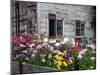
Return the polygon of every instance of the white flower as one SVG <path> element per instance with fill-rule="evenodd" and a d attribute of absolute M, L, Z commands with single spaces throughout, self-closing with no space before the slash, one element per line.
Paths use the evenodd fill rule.
<path fill-rule="evenodd" d="M 43 58 L 47 55 L 45 54 L 40 54 L 40 57 Z"/>
<path fill-rule="evenodd" d="M 89 45 L 86 46 L 89 47 L 93 49 L 94 51 L 96 48 L 97 47 L 93 44 Z"/>
<path fill-rule="evenodd" d="M 45 59 L 43 57 L 42 62 L 45 62 Z"/>
<path fill-rule="evenodd" d="M 31 48 L 36 45 L 33 43 L 28 46 Z"/>
<path fill-rule="evenodd" d="M 44 42 L 48 42 L 48 39 L 46 38 L 43 39 Z"/>
<path fill-rule="evenodd" d="M 20 37 L 20 39 L 23 39 L 23 37 Z"/>
<path fill-rule="evenodd" d="M 51 54 L 47 55 L 51 57 L 52 55 Z"/>
<path fill-rule="evenodd" d="M 97 52 L 93 50 L 91 53 L 95 54 Z"/>
<path fill-rule="evenodd" d="M 75 42 L 73 38 L 72 40 L 72 46 L 74 47 L 75 46 Z"/>
<path fill-rule="evenodd" d="M 62 42 L 61 40 L 61 44 L 64 44 L 63 40 Z"/>
<path fill-rule="evenodd" d="M 23 64 L 26 64 L 24 61 Z"/>
<path fill-rule="evenodd" d="M 94 61 L 96 58 L 94 57 L 89 58 Z"/>
<path fill-rule="evenodd" d="M 91 69 L 93 69 L 93 66 L 90 66 Z"/>
<path fill-rule="evenodd" d="M 24 50 L 23 53 L 27 53 L 27 50 Z"/>
<path fill-rule="evenodd" d="M 68 40 L 68 38 L 64 38 L 63 42 L 66 43 Z"/>
<path fill-rule="evenodd" d="M 33 53 L 36 53 L 37 51 L 38 50 L 33 50 Z"/>
<path fill-rule="evenodd" d="M 21 44 L 20 43 L 20 47 L 25 47 L 25 45 Z"/>
<path fill-rule="evenodd" d="M 31 57 L 35 57 L 35 54 L 32 54 Z"/>
<path fill-rule="evenodd" d="M 49 43 L 56 43 L 56 40 L 50 40 Z"/>
<path fill-rule="evenodd" d="M 96 48 L 96 46 L 95 45 L 91 45 L 91 47 L 94 51 Z"/>
<path fill-rule="evenodd" d="M 55 46 L 60 46 L 60 43 L 55 43 Z"/>
<path fill-rule="evenodd" d="M 16 55 L 16 58 L 19 58 L 19 55 Z"/>
<path fill-rule="evenodd" d="M 78 56 L 78 59 L 81 59 L 82 57 L 82 55 L 80 53 Z"/>
<path fill-rule="evenodd" d="M 29 60 L 28 56 L 27 58 L 26 56 L 25 60 Z"/>

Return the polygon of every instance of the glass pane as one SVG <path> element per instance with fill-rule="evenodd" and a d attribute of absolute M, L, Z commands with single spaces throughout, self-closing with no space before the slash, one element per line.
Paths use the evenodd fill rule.
<path fill-rule="evenodd" d="M 76 29 L 76 36 L 80 36 L 80 29 Z"/>
<path fill-rule="evenodd" d="M 84 31 L 81 31 L 81 35 L 84 36 Z"/>
<path fill-rule="evenodd" d="M 86 25 L 82 24 L 81 25 L 81 35 L 84 35 L 84 26 Z"/>
<path fill-rule="evenodd" d="M 80 36 L 80 27 L 81 21 L 80 20 L 76 20 L 76 36 Z"/>
<path fill-rule="evenodd" d="M 80 20 L 76 20 L 76 28 L 80 28 Z"/>
<path fill-rule="evenodd" d="M 57 34 L 58 36 L 62 36 L 63 34 L 63 20 L 57 20 Z"/>
<path fill-rule="evenodd" d="M 84 28 L 84 24 L 81 24 L 81 28 L 85 29 Z"/>

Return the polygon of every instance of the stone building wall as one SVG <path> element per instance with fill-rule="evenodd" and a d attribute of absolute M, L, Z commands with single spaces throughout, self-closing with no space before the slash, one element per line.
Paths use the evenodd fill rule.
<path fill-rule="evenodd" d="M 11 20 L 12 24 L 11 27 L 12 25 L 12 34 L 16 34 L 17 30 L 16 29 L 16 24 L 19 23 L 19 34 L 20 32 L 24 32 L 33 33 L 33 32 L 38 30 L 36 28 L 37 26 L 37 18 L 36 14 L 37 16 L 36 10 L 37 12 L 36 7 L 36 2 L 32 2 L 20 1 L 12 1 L 12 5 L 10 6 L 12 6 L 11 10 L 12 8 L 11 13 L 12 16 L 11 17 L 12 22 Z M 17 7 L 19 7 L 17 10 L 16 6 L 16 2 L 18 5 Z M 16 11 L 19 11 L 17 14 Z M 19 12 L 19 16 L 17 15 Z M 18 18 L 18 22 L 17 20 Z"/>
<path fill-rule="evenodd" d="M 90 38 L 94 37 L 94 32 L 92 27 L 91 26 L 91 22 L 94 15 L 95 17 L 94 11 L 92 6 L 82 5 L 76 5 L 64 4 L 60 4 L 56 3 L 58 4 L 52 3 L 43 3 L 39 2 L 38 4 L 37 2 L 37 16 L 38 20 L 37 18 L 38 22 L 38 32 L 46 32 L 46 35 L 49 36 L 49 28 L 48 15 L 49 13 L 56 14 L 57 19 L 63 19 L 63 37 L 74 38 L 76 37 L 76 32 L 75 27 L 76 29 L 76 25 L 75 21 L 77 20 L 80 20 L 85 23 L 85 34 L 84 36 L 88 38 Z"/>

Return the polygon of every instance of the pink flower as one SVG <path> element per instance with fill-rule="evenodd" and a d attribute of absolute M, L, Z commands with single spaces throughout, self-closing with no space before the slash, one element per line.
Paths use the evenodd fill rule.
<path fill-rule="evenodd" d="M 42 48 L 42 45 L 39 44 L 36 48 L 38 49 Z"/>
<path fill-rule="evenodd" d="M 42 42 L 42 47 L 46 47 L 47 45 L 47 43 L 45 41 L 43 44 Z"/>
<path fill-rule="evenodd" d="M 13 37 L 12 35 L 12 41 L 17 44 L 20 44 L 20 40 L 14 35 Z"/>
<path fill-rule="evenodd" d="M 20 44 L 20 41 L 18 39 L 13 41 L 15 42 L 13 43 Z"/>
<path fill-rule="evenodd" d="M 20 40 L 20 43 L 26 43 L 27 41 L 28 40 L 22 38 L 18 40 Z"/>
<path fill-rule="evenodd" d="M 34 41 L 26 41 L 26 45 L 31 45 L 33 42 Z"/>
<path fill-rule="evenodd" d="M 23 37 L 27 37 L 31 38 L 33 36 L 30 34 L 26 33 L 22 33 L 19 35 Z"/>
<path fill-rule="evenodd" d="M 13 41 L 17 39 L 18 38 L 14 35 L 13 37 L 12 35 L 12 39 L 11 37 L 12 41 Z"/>

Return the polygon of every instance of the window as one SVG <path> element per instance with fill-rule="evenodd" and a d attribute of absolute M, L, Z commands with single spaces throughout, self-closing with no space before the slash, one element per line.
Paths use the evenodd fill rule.
<path fill-rule="evenodd" d="M 76 20 L 76 36 L 84 36 L 85 34 L 85 28 L 84 30 L 85 26 L 85 22 L 81 22 L 80 20 Z"/>
<path fill-rule="evenodd" d="M 63 36 L 63 20 L 57 19 L 56 20 L 56 15 L 54 14 L 49 14 L 49 36 L 50 38 L 61 37 Z"/>

